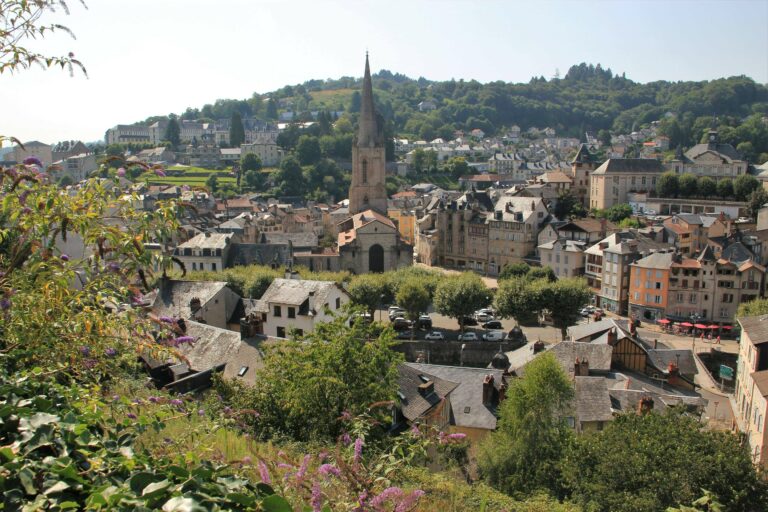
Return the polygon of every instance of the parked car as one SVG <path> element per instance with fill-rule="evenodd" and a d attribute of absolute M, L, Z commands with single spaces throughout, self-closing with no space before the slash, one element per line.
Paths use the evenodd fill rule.
<path fill-rule="evenodd" d="M 497 320 L 490 320 L 492 321 L 488 321 L 483 324 L 483 328 L 488 329 L 503 329 L 501 321 Z"/>
<path fill-rule="evenodd" d="M 406 311 L 398 308 L 394 310 L 390 310 L 389 315 L 390 320 L 392 321 L 396 318 L 404 318 L 406 314 Z"/>
<path fill-rule="evenodd" d="M 432 331 L 425 335 L 424 339 L 426 340 L 439 341 L 444 341 L 445 337 L 443 333 L 439 331 Z"/>
<path fill-rule="evenodd" d="M 423 329 L 427 330 L 431 329 L 433 324 L 431 319 L 429 315 L 420 315 L 417 321 L 417 328 L 419 329 Z"/>
<path fill-rule="evenodd" d="M 405 318 L 399 317 L 395 317 L 392 322 L 392 326 L 394 330 L 399 331 L 409 329 L 411 328 L 411 322 Z"/>
<path fill-rule="evenodd" d="M 580 316 L 585 317 L 589 317 L 592 313 L 591 311 L 586 308 L 584 308 L 579 311 Z"/>
<path fill-rule="evenodd" d="M 483 334 L 482 339 L 485 341 L 489 341 L 493 342 L 498 341 L 503 341 L 506 335 L 505 331 L 499 330 L 495 330 L 487 333 Z"/>
<path fill-rule="evenodd" d="M 490 314 L 486 312 L 482 311 L 477 311 L 479 312 L 475 312 L 475 319 L 479 322 L 486 322 L 494 319 L 494 317 Z"/>
<path fill-rule="evenodd" d="M 409 340 L 413 337 L 414 338 L 418 338 L 418 337 L 413 330 L 409 329 L 398 332 L 397 337 L 396 335 L 397 339 L 405 340 Z"/>
<path fill-rule="evenodd" d="M 394 311 L 401 310 L 403 309 L 396 305 L 390 305 L 388 309 L 388 313 L 391 315 Z"/>
<path fill-rule="evenodd" d="M 457 338 L 458 341 L 478 341 L 478 337 L 476 333 L 471 331 L 470 332 L 466 332 L 462 334 L 459 334 Z"/>
<path fill-rule="evenodd" d="M 466 326 L 474 326 L 478 325 L 478 321 L 473 317 L 464 317 L 463 320 L 463 324 Z"/>

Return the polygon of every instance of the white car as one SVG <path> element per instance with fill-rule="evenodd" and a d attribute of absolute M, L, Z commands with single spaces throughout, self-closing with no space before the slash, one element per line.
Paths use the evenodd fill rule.
<path fill-rule="evenodd" d="M 487 309 L 483 309 L 475 312 L 475 319 L 479 322 L 483 323 L 494 319 L 493 312 Z"/>
<path fill-rule="evenodd" d="M 445 337 L 443 333 L 439 331 L 433 331 L 425 335 L 424 339 L 427 340 L 440 341 L 444 341 Z"/>
<path fill-rule="evenodd" d="M 485 341 L 489 341 L 493 342 L 498 341 L 503 341 L 505 338 L 505 332 L 501 330 L 494 330 L 482 335 L 482 339 Z"/>
<path fill-rule="evenodd" d="M 476 333 L 471 331 L 458 335 L 457 340 L 460 341 L 478 341 L 478 337 Z"/>

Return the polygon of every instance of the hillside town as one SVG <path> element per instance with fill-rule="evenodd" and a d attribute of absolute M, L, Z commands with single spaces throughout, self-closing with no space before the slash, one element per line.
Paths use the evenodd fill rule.
<path fill-rule="evenodd" d="M 0 208 L 0 354 L 10 362 L 0 368 L 0 409 L 3 506 L 10 510 L 57 509 L 268 510 L 425 510 L 423 496 L 452 501 L 450 510 L 551 510 L 564 512 L 629 510 L 765 510 L 768 505 L 768 184 L 768 155 L 735 133 L 745 125 L 768 135 L 768 112 L 756 98 L 747 115 L 700 116 L 656 108 L 611 130 L 564 122 L 533 126 L 527 118 L 494 124 L 441 94 L 441 88 L 469 87 L 470 105 L 504 103 L 475 83 L 415 80 L 383 70 L 373 75 L 367 50 L 362 80 L 344 77 L 338 90 L 291 86 L 238 103 L 226 102 L 107 128 L 101 141 L 66 140 L 53 143 L 0 137 Z M 568 72 L 624 87 L 625 76 L 583 63 Z M 396 115 L 402 96 L 408 98 L 407 115 Z M 397 97 L 392 84 L 416 90 Z"/>

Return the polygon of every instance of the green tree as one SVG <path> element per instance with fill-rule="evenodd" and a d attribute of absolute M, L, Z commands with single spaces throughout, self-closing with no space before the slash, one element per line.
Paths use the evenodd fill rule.
<path fill-rule="evenodd" d="M 526 275 L 532 269 L 527 263 L 523 262 L 519 262 L 505 265 L 499 275 L 498 278 L 499 281 L 516 277 L 522 277 Z"/>
<path fill-rule="evenodd" d="M 412 157 L 412 166 L 415 172 L 418 174 L 422 173 L 426 167 L 426 153 L 422 148 L 417 148 L 413 150 Z"/>
<path fill-rule="evenodd" d="M 300 165 L 294 156 L 290 155 L 281 161 L 280 167 L 276 174 L 275 181 L 280 190 L 283 195 L 294 196 L 302 196 L 306 188 L 306 182 Z"/>
<path fill-rule="evenodd" d="M 206 185 L 209 190 L 210 190 L 212 194 L 215 194 L 218 190 L 219 188 L 218 183 L 218 179 L 216 173 L 211 173 L 206 181 Z"/>
<path fill-rule="evenodd" d="M 492 295 L 490 291 L 476 274 L 466 272 L 457 276 L 447 277 L 440 282 L 435 291 L 434 306 L 439 313 L 457 320 L 462 331 L 464 330 L 464 318 L 472 315 L 476 310 L 489 305 L 492 299 Z"/>
<path fill-rule="evenodd" d="M 436 172 L 438 168 L 438 156 L 436 151 L 432 150 L 428 151 L 425 151 L 425 167 L 428 172 Z"/>
<path fill-rule="evenodd" d="M 527 324 L 535 323 L 542 306 L 542 293 L 543 287 L 541 282 L 533 282 L 521 276 L 499 279 L 499 286 L 494 298 L 494 306 L 499 316 L 503 318 L 514 318 L 518 323 Z"/>
<path fill-rule="evenodd" d="M 632 216 L 632 207 L 628 204 L 616 204 L 607 209 L 601 210 L 597 210 L 594 215 L 598 218 L 605 218 L 615 223 Z"/>
<path fill-rule="evenodd" d="M 591 297 L 591 293 L 586 281 L 582 278 L 567 278 L 558 280 L 549 284 L 543 291 L 543 302 L 549 310 L 555 326 L 561 328 L 562 338 L 566 340 L 566 332 L 568 327 L 575 324 L 578 317 L 578 312 L 584 304 L 588 304 Z"/>
<path fill-rule="evenodd" d="M 349 112 L 356 113 L 360 112 L 361 106 L 361 95 L 359 91 L 355 90 L 352 95 L 349 110 Z"/>
<path fill-rule="evenodd" d="M 729 178 L 724 178 L 717 181 L 717 194 L 720 198 L 725 199 L 731 198 L 734 194 L 733 181 Z"/>
<path fill-rule="evenodd" d="M 680 176 L 679 181 L 679 194 L 683 197 L 692 197 L 696 195 L 697 191 L 697 179 L 695 175 L 691 173 L 685 173 Z"/>
<path fill-rule="evenodd" d="M 245 142 L 245 132 L 242 120 L 239 111 L 233 111 L 230 119 L 229 140 L 230 146 L 236 148 Z"/>
<path fill-rule="evenodd" d="M 739 306 L 736 315 L 737 318 L 752 316 L 758 316 L 768 314 L 768 298 L 758 298 L 748 302 L 742 302 Z"/>
<path fill-rule="evenodd" d="M 253 153 L 248 152 L 243 157 L 242 155 L 240 164 L 241 170 L 245 172 L 248 171 L 260 171 L 262 168 L 262 162 L 259 156 Z"/>
<path fill-rule="evenodd" d="M 267 103 L 266 111 L 266 115 L 267 119 L 272 120 L 278 120 L 278 115 L 277 104 L 274 98 L 270 98 Z"/>
<path fill-rule="evenodd" d="M 431 303 L 431 298 L 429 292 L 423 285 L 420 279 L 416 277 L 411 277 L 401 284 L 398 289 L 395 299 L 397 304 L 405 310 L 408 318 L 413 324 L 411 339 L 413 340 L 417 321 L 421 313 L 426 312 Z"/>
<path fill-rule="evenodd" d="M 163 139 L 171 143 L 173 148 L 179 146 L 180 142 L 180 128 L 176 116 L 172 114 L 169 118 L 164 135 Z"/>
<path fill-rule="evenodd" d="M 557 280 L 557 277 L 552 268 L 548 266 L 542 267 L 532 267 L 526 275 L 526 279 L 529 281 L 533 281 L 543 279 L 549 282 L 553 282 Z"/>
<path fill-rule="evenodd" d="M 63 188 L 71 185 L 75 183 L 73 179 L 70 175 L 66 174 L 65 173 L 58 181 L 58 186 Z"/>
<path fill-rule="evenodd" d="M 367 312 L 373 317 L 376 309 L 381 306 L 393 302 L 393 297 L 392 290 L 386 277 L 382 274 L 362 274 L 353 277 L 347 286 L 347 293 L 349 293 L 352 303 L 364 307 Z"/>
<path fill-rule="evenodd" d="M 750 194 L 748 199 L 749 205 L 750 214 L 751 218 L 756 220 L 758 215 L 759 210 L 768 202 L 768 193 L 763 187 L 759 187 Z"/>
<path fill-rule="evenodd" d="M 397 390 L 397 366 L 402 360 L 402 355 L 392 350 L 392 331 L 388 329 L 378 335 L 379 326 L 358 320 L 349 325 L 348 316 L 340 315 L 330 322 L 320 324 L 300 341 L 286 341 L 268 348 L 263 367 L 258 372 L 258 378 L 253 388 L 223 384 L 219 390 L 224 400 L 235 409 L 259 411 L 259 416 L 250 418 L 250 428 L 261 438 L 285 436 L 298 441 L 335 441 L 344 427 L 342 417 L 346 414 L 356 415 L 367 411 L 372 403 L 392 400 Z"/>
<path fill-rule="evenodd" d="M 738 201 L 747 201 L 752 192 L 760 187 L 760 182 L 753 176 L 744 174 L 746 175 L 741 175 L 736 178 L 733 184 L 734 195 Z"/>
<path fill-rule="evenodd" d="M 561 191 L 558 195 L 557 201 L 554 209 L 554 213 L 557 218 L 562 220 L 566 220 L 571 217 L 582 218 L 586 216 L 587 212 L 577 197 L 566 191 Z"/>
<path fill-rule="evenodd" d="M 310 165 L 315 163 L 321 158 L 321 151 L 318 138 L 310 135 L 301 135 L 298 140 L 295 151 L 296 151 L 296 155 L 301 165 Z"/>
<path fill-rule="evenodd" d="M 599 130 L 598 133 L 597 137 L 601 144 L 605 146 L 610 146 L 611 144 L 611 135 L 609 131 L 607 130 Z"/>
<path fill-rule="evenodd" d="M 497 430 L 489 435 L 480 445 L 478 461 L 479 470 L 484 479 L 494 487 L 508 494 L 528 494 L 541 490 L 558 493 L 561 477 L 559 468 L 562 457 L 573 436 L 565 418 L 570 415 L 568 411 L 574 394 L 570 380 L 552 354 L 544 353 L 525 366 L 523 377 L 512 380 L 505 399 L 501 404 Z"/>
<path fill-rule="evenodd" d="M 679 188 L 679 180 L 677 174 L 673 171 L 669 171 L 662 174 L 662 176 L 657 180 L 656 187 L 656 191 L 659 196 L 665 198 L 674 197 L 678 194 Z"/>
<path fill-rule="evenodd" d="M 244 179 L 246 186 L 250 189 L 254 191 L 258 191 L 262 189 L 266 184 L 266 178 L 265 174 L 259 171 L 253 170 L 249 170 L 244 172 Z"/>
<path fill-rule="evenodd" d="M 698 179 L 697 187 L 699 195 L 708 198 L 715 196 L 717 193 L 717 184 L 711 177 L 705 176 Z"/>
<path fill-rule="evenodd" d="M 759 477 L 751 461 L 748 445 L 732 432 L 709 430 L 694 417 L 673 410 L 665 414 L 650 413 L 643 415 L 631 413 L 620 415 L 602 432 L 579 437 L 563 462 L 563 472 L 573 497 L 586 510 L 619 512 L 644 510 L 657 511 L 682 503 L 688 503 L 698 498 L 703 488 L 713 492 L 728 504 L 728 510 L 737 511 L 764 510 L 768 507 L 765 482 Z"/>
<path fill-rule="evenodd" d="M 449 159 L 445 166 L 446 170 L 451 176 L 454 180 L 458 180 L 462 176 L 470 174 L 470 168 L 466 161 L 464 157 L 454 157 Z"/>

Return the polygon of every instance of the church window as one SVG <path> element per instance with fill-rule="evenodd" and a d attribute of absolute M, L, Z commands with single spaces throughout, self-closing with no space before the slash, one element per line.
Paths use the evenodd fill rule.
<path fill-rule="evenodd" d="M 368 182 L 367 177 L 367 160 L 363 158 L 361 166 L 362 172 L 362 183 L 365 184 Z M 367 199 L 366 202 L 367 204 Z"/>
<path fill-rule="evenodd" d="M 366 205 L 369 203 L 369 199 L 367 195 L 365 195 L 363 200 L 363 204 L 367 204 Z"/>

